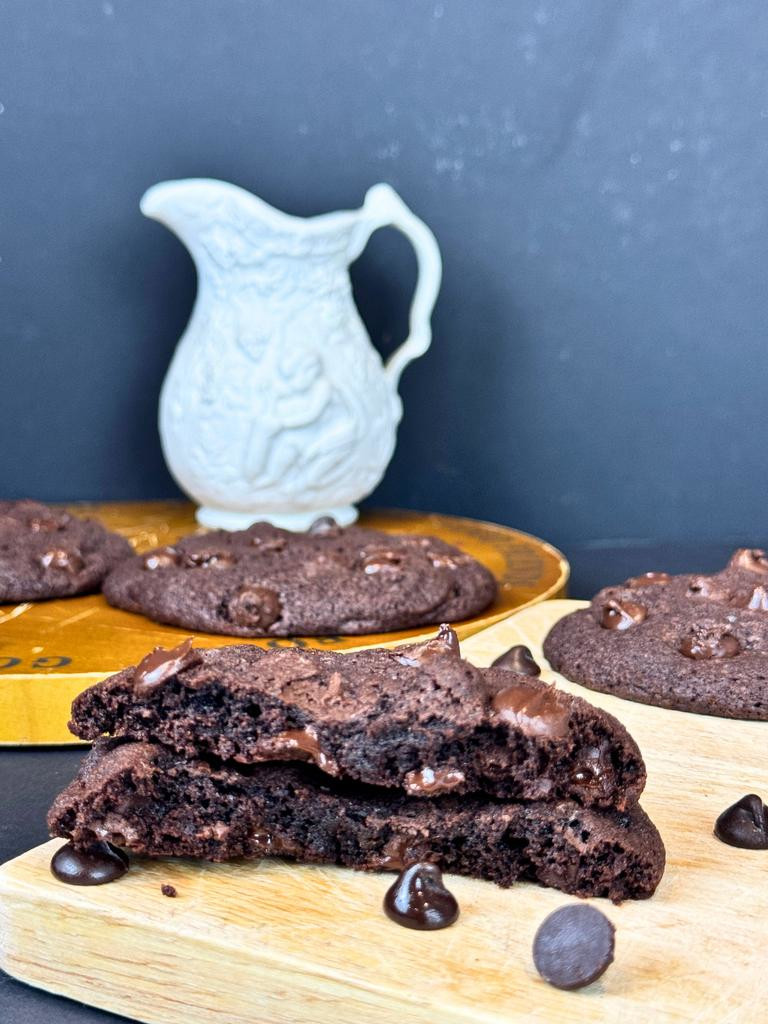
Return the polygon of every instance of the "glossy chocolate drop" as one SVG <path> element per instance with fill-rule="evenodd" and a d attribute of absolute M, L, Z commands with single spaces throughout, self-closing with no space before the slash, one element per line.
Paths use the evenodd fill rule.
<path fill-rule="evenodd" d="M 541 669 L 534 659 L 530 650 L 527 646 L 520 644 L 512 647 L 493 662 L 491 667 L 507 669 L 526 676 L 536 677 L 540 675 Z"/>
<path fill-rule="evenodd" d="M 419 930 L 435 930 L 445 928 L 454 923 L 459 915 L 459 907 L 455 898 L 444 886 L 441 872 L 438 866 L 429 862 L 419 862 L 405 867 L 385 896 L 383 906 L 388 917 L 402 926 Z"/>
<path fill-rule="evenodd" d="M 600 619 L 601 626 L 606 629 L 619 631 L 623 631 L 643 622 L 648 614 L 643 606 L 633 602 L 610 600 L 602 608 Z"/>
<path fill-rule="evenodd" d="M 716 821 L 714 829 L 715 836 L 726 844 L 743 849 L 758 850 L 768 850 L 768 811 L 760 797 L 755 794 L 748 794 L 720 814 Z"/>
<path fill-rule="evenodd" d="M 123 851 L 106 842 L 99 842 L 85 849 L 77 849 L 70 841 L 56 851 L 51 861 L 51 871 L 57 879 L 68 884 L 85 886 L 105 884 L 117 880 L 125 874 L 129 866 L 129 859 Z"/>
<path fill-rule="evenodd" d="M 192 639 L 187 639 L 181 645 L 169 650 L 159 647 L 145 657 L 134 670 L 133 682 L 135 689 L 143 693 L 148 693 L 157 689 L 164 683 L 183 669 L 199 662 L 201 658 L 199 652 L 192 650 Z"/>

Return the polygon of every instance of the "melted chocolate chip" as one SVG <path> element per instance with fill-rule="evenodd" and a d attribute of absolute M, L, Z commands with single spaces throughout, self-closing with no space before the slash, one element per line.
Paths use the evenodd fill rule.
<path fill-rule="evenodd" d="M 367 554 L 363 558 L 361 564 L 363 571 L 366 575 L 373 575 L 383 572 L 396 572 L 400 569 L 402 558 L 399 554 L 391 551 L 378 551 Z"/>
<path fill-rule="evenodd" d="M 419 862 L 405 868 L 387 892 L 383 904 L 385 912 L 390 919 L 405 927 L 421 930 L 435 930 L 447 927 L 454 923 L 459 915 L 459 907 L 455 898 L 444 886 L 441 872 L 437 865 L 427 862 Z"/>
<path fill-rule="evenodd" d="M 607 766 L 610 762 L 606 755 L 606 751 L 596 747 L 588 747 L 581 752 L 571 776 L 572 783 L 591 790 L 602 789 L 605 778 Z"/>
<path fill-rule="evenodd" d="M 757 585 L 748 593 L 737 594 L 730 602 L 733 606 L 749 610 L 768 611 L 768 590 L 765 586 Z"/>
<path fill-rule="evenodd" d="M 332 516 L 322 516 L 315 520 L 309 527 L 308 533 L 312 535 L 323 535 L 336 536 L 341 532 L 341 528 Z"/>
<path fill-rule="evenodd" d="M 69 841 L 58 849 L 51 860 L 51 871 L 58 880 L 70 884 L 84 886 L 105 884 L 117 880 L 128 871 L 129 861 L 125 853 L 107 842 L 99 842 L 85 849 L 78 849 Z"/>
<path fill-rule="evenodd" d="M 431 552 L 426 552 L 427 556 L 430 560 L 433 567 L 438 568 L 456 569 L 459 563 L 456 557 L 451 556 L 447 554 Z"/>
<path fill-rule="evenodd" d="M 649 585 L 666 584 L 672 579 L 671 575 L 665 572 L 657 572 L 651 571 L 631 578 L 626 581 L 625 586 L 630 587 L 640 587 Z"/>
<path fill-rule="evenodd" d="M 449 624 L 444 623 L 439 626 L 437 635 L 429 640 L 406 650 L 408 652 L 398 656 L 398 661 L 406 665 L 417 666 L 436 657 L 443 657 L 447 656 L 460 658 L 460 647 L 458 636 Z"/>
<path fill-rule="evenodd" d="M 71 575 L 76 575 L 81 572 L 85 565 L 84 561 L 78 552 L 71 552 L 64 549 L 50 549 L 39 557 L 39 561 L 43 568 L 49 568 L 66 571 Z"/>
<path fill-rule="evenodd" d="M 168 546 L 145 553 L 143 557 L 143 568 L 151 571 L 178 566 L 181 562 L 181 555 L 175 548 Z"/>
<path fill-rule="evenodd" d="M 253 536 L 250 542 L 253 546 L 257 548 L 262 552 L 280 552 L 286 547 L 286 541 L 283 537 L 277 536 L 263 536 L 258 534 Z"/>
<path fill-rule="evenodd" d="M 512 647 L 493 662 L 491 667 L 508 669 L 522 675 L 533 677 L 539 676 L 541 672 L 540 666 L 535 661 L 530 650 L 527 646 L 520 644 Z"/>
<path fill-rule="evenodd" d="M 465 774 L 458 770 L 424 767 L 418 770 L 409 771 L 405 776 L 405 788 L 410 795 L 419 796 L 434 796 L 452 791 L 463 784 L 465 780 Z"/>
<path fill-rule="evenodd" d="M 173 898 L 177 897 L 177 891 L 175 887 L 170 884 L 165 883 L 161 885 L 161 891 L 164 896 L 168 897 Z"/>
<path fill-rule="evenodd" d="M 271 737 L 266 737 L 259 742 L 258 757 L 263 760 L 278 759 L 294 760 L 298 754 L 303 756 L 298 759 L 311 760 L 328 774 L 338 774 L 338 765 L 321 749 L 316 732 L 311 726 L 303 729 L 283 731 Z"/>
<path fill-rule="evenodd" d="M 723 601 L 727 599 L 727 592 L 710 579 L 705 576 L 700 576 L 692 579 L 687 588 L 686 594 L 690 597 Z"/>
<path fill-rule="evenodd" d="M 136 690 L 144 694 L 153 692 L 183 669 L 198 663 L 201 659 L 200 653 L 192 649 L 192 640 L 188 639 L 173 649 L 167 650 L 159 647 L 145 657 L 134 670 L 133 683 Z"/>
<path fill-rule="evenodd" d="M 516 726 L 526 735 L 531 737 L 538 736 L 553 738 L 561 738 L 568 734 L 569 708 L 559 701 L 558 692 L 554 686 L 535 688 L 521 685 L 507 688 L 495 694 L 492 698 L 492 707 L 502 720 L 508 721 Z"/>
<path fill-rule="evenodd" d="M 33 532 L 53 532 L 61 530 L 70 522 L 72 517 L 67 513 L 63 512 L 57 513 L 50 511 L 39 514 L 36 514 L 31 517 L 28 522 L 29 529 Z"/>
<path fill-rule="evenodd" d="M 250 628 L 266 629 L 276 621 L 282 613 L 282 606 L 277 592 L 266 587 L 245 585 L 228 602 L 228 614 L 231 621 L 239 626 Z"/>
<path fill-rule="evenodd" d="M 235 565 L 236 560 L 234 556 L 228 552 L 214 551 L 202 551 L 187 553 L 184 558 L 184 565 L 190 568 L 221 569 L 228 569 Z"/>
<path fill-rule="evenodd" d="M 726 844 L 743 849 L 760 850 L 768 849 L 768 810 L 758 795 L 748 794 L 720 814 L 715 823 L 714 830 L 716 837 Z"/>
<path fill-rule="evenodd" d="M 600 618 L 600 624 L 604 629 L 623 631 L 643 622 L 647 615 L 646 609 L 641 605 L 628 601 L 609 600 L 602 608 Z"/>
<path fill-rule="evenodd" d="M 729 566 L 735 568 L 744 569 L 752 572 L 763 573 L 768 573 L 768 554 L 763 549 L 747 549 L 745 548 L 736 550 L 730 559 Z"/>
<path fill-rule="evenodd" d="M 725 632 L 719 633 L 706 629 L 698 629 L 694 628 L 689 635 L 682 638 L 678 648 L 679 652 L 690 659 L 699 660 L 734 657 L 741 652 L 741 646 L 737 638 L 731 634 Z"/>
<path fill-rule="evenodd" d="M 594 907 L 586 904 L 566 906 L 552 913 L 542 922 L 535 936 L 533 946 L 533 959 L 539 974 L 554 987 L 566 990 L 574 990 L 587 986 L 599 978 L 614 960 L 615 928 L 605 915 Z"/>
<path fill-rule="evenodd" d="M 279 856 L 292 857 L 299 856 L 302 851 L 300 846 L 292 840 L 278 836 L 265 829 L 257 829 L 251 836 L 254 847 L 254 852 L 262 856 Z"/>
<path fill-rule="evenodd" d="M 377 866 L 383 869 L 402 871 L 407 864 L 418 860 L 418 856 L 413 856 L 411 845 L 414 841 L 411 837 L 395 835 L 388 840 L 383 849 L 381 858 Z"/>

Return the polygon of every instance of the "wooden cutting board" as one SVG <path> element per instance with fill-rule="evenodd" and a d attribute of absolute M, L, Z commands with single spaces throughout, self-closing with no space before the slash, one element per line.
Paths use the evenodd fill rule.
<path fill-rule="evenodd" d="M 294 646 L 350 649 L 401 642 L 408 638 L 422 638 L 434 632 L 431 627 L 377 635 L 254 640 L 198 633 L 153 623 L 145 617 L 110 607 L 101 594 L 75 598 L 0 607 L 0 745 L 76 743 L 67 728 L 69 708 L 77 693 L 108 675 L 138 661 L 155 646 L 173 647 L 192 634 L 197 645 L 207 647 L 250 642 L 258 646 Z M 436 535 L 473 555 L 493 572 L 500 586 L 497 601 L 481 615 L 454 625 L 461 637 L 466 637 L 534 601 L 564 594 L 569 569 L 566 561 L 559 551 L 534 537 L 505 527 L 452 516 L 389 510 L 363 512 L 361 524 L 388 532 Z M 95 517 L 128 538 L 139 551 L 169 544 L 187 533 L 204 532 L 194 521 L 194 506 L 185 502 L 151 502 L 72 506 L 71 511 Z"/>
<path fill-rule="evenodd" d="M 48 872 L 49 859 L 61 841 L 45 844 L 0 868 L 0 966 L 21 980 L 153 1024 L 440 1024 L 600 1021 L 752 1022 L 767 1019 L 768 984 L 764 948 L 768 911 L 768 853 L 741 851 L 720 844 L 711 833 L 719 811 L 750 790 L 768 797 L 767 724 L 729 721 L 656 709 L 589 692 L 546 672 L 566 689 L 585 695 L 626 722 L 645 754 L 650 777 L 643 802 L 667 844 L 668 868 L 653 899 L 615 907 L 603 900 L 595 901 L 617 926 L 615 962 L 600 981 L 579 993 L 559 992 L 539 979 L 531 963 L 531 943 L 537 926 L 548 912 L 572 900 L 561 893 L 524 883 L 504 891 L 488 883 L 447 876 L 462 909 L 458 923 L 443 932 L 417 933 L 396 926 L 381 913 L 381 900 L 393 876 L 270 861 L 221 865 L 176 861 L 138 861 L 120 882 L 89 890 L 58 884 Z M 465 656 L 483 665 L 514 643 L 526 642 L 540 660 L 540 641 L 556 619 L 582 603 L 555 600 L 528 609 L 462 643 Z M 175 884 L 179 897 L 170 900 L 159 893 L 163 882 Z"/>

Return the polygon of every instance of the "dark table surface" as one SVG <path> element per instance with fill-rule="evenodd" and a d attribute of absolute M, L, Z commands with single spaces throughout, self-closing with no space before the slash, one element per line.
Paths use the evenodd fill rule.
<path fill-rule="evenodd" d="M 54 795 L 65 786 L 75 773 L 83 751 L 64 748 L 8 749 L 0 751 L 0 863 L 46 840 L 45 815 Z M 621 544 L 596 542 L 565 550 L 573 570 L 568 594 L 575 598 L 587 598 L 603 586 L 649 570 L 663 570 L 671 572 L 710 572 L 722 567 L 736 544 L 691 545 L 687 544 L 646 544 L 634 541 Z M 0 972 L 0 1023 L 7 1024 L 104 1024 L 126 1020 L 23 985 Z"/>

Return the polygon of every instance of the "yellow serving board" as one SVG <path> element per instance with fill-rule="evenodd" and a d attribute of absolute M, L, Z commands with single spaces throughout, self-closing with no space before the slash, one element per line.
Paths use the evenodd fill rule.
<path fill-rule="evenodd" d="M 346 649 L 394 643 L 431 634 L 431 627 L 369 636 L 252 640 L 197 633 L 153 623 L 145 617 L 110 607 L 100 593 L 83 597 L 0 607 L 0 745 L 75 743 L 66 726 L 72 699 L 87 686 L 128 665 L 135 664 L 154 646 L 173 647 L 187 636 L 194 635 L 196 646 L 211 646 L 248 642 L 263 646 L 295 645 Z M 455 625 L 460 636 L 466 637 L 534 601 L 564 593 L 569 567 L 562 554 L 545 542 L 510 528 L 452 516 L 398 511 L 365 511 L 360 521 L 366 526 L 391 532 L 432 534 L 460 547 L 488 566 L 499 581 L 499 599 L 480 616 Z M 182 536 L 200 529 L 194 519 L 194 506 L 185 502 L 155 502 L 72 506 L 72 511 L 95 517 L 130 540 L 139 551 L 170 543 Z"/>
<path fill-rule="evenodd" d="M 649 776 L 643 803 L 665 838 L 669 866 L 654 898 L 617 907 L 595 900 L 616 925 L 616 960 L 600 981 L 578 993 L 559 992 L 538 978 L 531 960 L 532 935 L 545 915 L 572 898 L 525 883 L 504 891 L 488 883 L 446 876 L 462 907 L 458 923 L 443 932 L 419 933 L 400 928 L 382 915 L 381 899 L 393 876 L 270 861 L 217 865 L 185 861 L 138 861 L 117 884 L 82 890 L 55 882 L 47 866 L 60 840 L 41 846 L 0 868 L 0 967 L 23 981 L 153 1024 L 228 1024 L 507 1024 L 511 1021 L 565 1022 L 759 1022 L 767 1017 L 768 982 L 764 946 L 768 916 L 768 852 L 740 851 L 720 844 L 711 833 L 718 812 L 750 790 L 768 796 L 767 723 L 729 721 L 657 709 L 590 692 L 547 671 L 545 677 L 613 712 L 627 725 L 645 753 Z M 469 659 L 484 665 L 513 643 L 527 643 L 541 660 L 541 639 L 558 617 L 583 603 L 553 600 L 530 608 L 466 640 L 461 648 Z M 163 898 L 158 887 L 165 881 L 177 886 L 178 899 Z"/>

